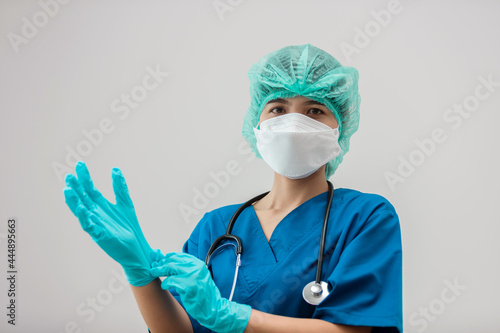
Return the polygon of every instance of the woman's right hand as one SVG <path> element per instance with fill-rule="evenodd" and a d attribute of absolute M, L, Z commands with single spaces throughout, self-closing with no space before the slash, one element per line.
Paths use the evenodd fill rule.
<path fill-rule="evenodd" d="M 76 177 L 72 174 L 66 175 L 66 182 L 67 186 L 64 190 L 66 204 L 78 219 L 82 227 L 103 250 L 123 267 L 128 281 L 134 286 L 144 286 L 156 278 L 150 274 L 151 263 L 162 257 L 160 250 L 153 251 L 147 242 L 140 228 L 124 177 L 119 168 L 113 168 L 112 173 L 113 188 L 117 204 L 111 204 L 94 186 L 86 165 L 82 162 L 78 162 L 76 166 Z"/>

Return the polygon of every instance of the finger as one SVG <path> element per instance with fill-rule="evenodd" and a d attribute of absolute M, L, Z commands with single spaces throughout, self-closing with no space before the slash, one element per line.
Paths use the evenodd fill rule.
<path fill-rule="evenodd" d="M 101 239 L 104 232 L 102 227 L 102 223 L 98 216 L 91 212 L 90 212 L 81 205 L 81 209 L 78 210 L 78 219 L 83 230 L 88 233 L 95 242 Z"/>
<path fill-rule="evenodd" d="M 94 185 L 87 167 L 85 163 L 83 161 L 79 161 L 76 165 L 76 166 L 75 170 L 78 177 L 78 179 L 89 196 L 94 199 L 103 198 L 102 194 L 100 193 Z"/>
<path fill-rule="evenodd" d="M 164 256 L 161 251 L 162 250 L 157 249 L 150 252 L 150 257 L 152 261 L 152 262 L 156 262 L 161 260 L 165 257 Z"/>
<path fill-rule="evenodd" d="M 77 212 L 78 205 L 80 204 L 80 200 L 78 196 L 74 190 L 70 187 L 66 187 L 63 191 L 65 197 L 65 201 L 67 205 L 72 212 L 76 217 L 78 217 Z"/>
<path fill-rule="evenodd" d="M 178 274 L 179 272 L 175 270 L 175 265 L 179 265 L 179 260 L 175 258 L 177 253 L 173 252 L 171 253 L 167 253 L 164 257 L 159 260 L 154 261 L 151 263 L 151 267 L 150 271 L 152 276 L 156 277 L 169 276 L 169 275 Z"/>
<path fill-rule="evenodd" d="M 153 277 L 158 277 L 167 276 L 167 271 L 166 273 L 167 268 L 160 262 L 154 262 L 151 264 L 152 268 L 149 271 Z"/>
<path fill-rule="evenodd" d="M 204 268 L 204 263 L 200 260 L 193 256 L 185 253 L 178 253 L 174 252 L 166 254 L 164 258 L 160 261 L 152 263 L 152 268 L 150 271 L 152 275 L 156 277 L 167 276 L 183 275 L 190 274 L 194 271 L 199 270 Z"/>
<path fill-rule="evenodd" d="M 87 229 L 83 229 L 85 230 L 89 233 L 94 241 L 98 241 L 102 236 L 104 234 L 104 230 L 102 227 L 102 223 L 99 217 L 93 213 L 89 213 L 88 216 L 89 217 Z"/>
<path fill-rule="evenodd" d="M 88 209 L 83 205 L 77 193 L 72 188 L 66 187 L 64 190 L 65 200 L 68 206 L 73 213 L 78 219 L 83 230 L 90 233 L 95 231 L 95 224 L 90 219 L 90 215 Z M 90 214 L 93 216 L 95 216 L 94 214 Z"/>
<path fill-rule="evenodd" d="M 156 260 L 153 261 L 161 262 L 159 261 L 166 262 L 173 259 L 178 260 L 183 257 L 186 256 L 192 257 L 191 255 L 181 252 L 170 252 L 164 255 L 162 254 L 160 250 L 156 250 L 155 257 L 156 255 Z"/>
<path fill-rule="evenodd" d="M 133 204 L 129 194 L 128 188 L 124 177 L 120 169 L 116 167 L 112 169 L 112 178 L 113 188 L 115 195 L 117 205 L 123 205 L 127 207 L 133 208 Z"/>
<path fill-rule="evenodd" d="M 69 173 L 66 177 L 65 181 L 68 187 L 72 188 L 77 195 L 85 207 L 90 210 L 94 210 L 95 208 L 95 204 L 87 194 L 83 187 L 75 176 Z"/>
<path fill-rule="evenodd" d="M 168 262 L 166 259 L 160 259 L 162 260 L 152 262 L 151 265 L 150 273 L 155 277 L 160 277 L 167 276 L 169 275 L 169 271 L 170 269 L 168 265 L 167 266 Z"/>
<path fill-rule="evenodd" d="M 188 278 L 176 276 L 167 277 L 163 280 L 161 284 L 161 288 L 165 290 L 175 289 L 182 299 L 187 300 L 185 299 L 190 299 L 194 300 L 197 296 L 198 288 L 192 284 L 197 283 L 190 281 Z"/>
<path fill-rule="evenodd" d="M 167 277 L 162 281 L 161 286 L 161 288 L 165 290 L 175 289 L 180 295 L 183 294 L 187 294 L 187 288 L 185 288 L 185 284 L 186 280 L 185 278 L 173 277 Z M 188 295 L 184 295 L 182 296 L 186 296 Z"/>
<path fill-rule="evenodd" d="M 160 257 L 156 257 L 155 260 L 153 260 L 156 265 L 156 267 L 159 266 L 167 264 L 169 262 L 178 262 L 182 261 L 183 258 L 188 257 L 192 257 L 191 255 L 181 252 L 171 252 L 164 255 L 161 254 L 160 250 L 157 250 L 160 255 Z"/>

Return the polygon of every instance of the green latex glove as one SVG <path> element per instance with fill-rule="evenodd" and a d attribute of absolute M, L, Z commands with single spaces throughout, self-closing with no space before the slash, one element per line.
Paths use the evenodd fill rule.
<path fill-rule="evenodd" d="M 164 290 L 175 289 L 180 296 L 183 305 L 187 312 L 203 326 L 215 332 L 243 332 L 248 324 L 251 312 L 251 306 L 236 303 L 222 297 L 219 290 L 215 284 L 207 267 L 204 262 L 193 256 L 185 253 L 168 253 L 162 260 L 153 263 L 153 267 L 151 270 L 153 276 L 161 277 L 166 276 L 161 285 Z"/>
<path fill-rule="evenodd" d="M 144 286 L 156 278 L 150 274 L 151 263 L 163 257 L 159 250 L 153 251 L 147 242 L 140 228 L 124 177 L 118 168 L 113 168 L 112 173 L 113 187 L 116 199 L 116 204 L 110 204 L 94 186 L 86 165 L 82 162 L 78 162 L 76 166 L 76 173 L 78 178 L 71 174 L 66 175 L 66 182 L 67 186 L 64 190 L 65 199 L 69 208 L 78 219 L 82 227 L 107 254 L 121 265 L 130 284 L 134 286 Z"/>

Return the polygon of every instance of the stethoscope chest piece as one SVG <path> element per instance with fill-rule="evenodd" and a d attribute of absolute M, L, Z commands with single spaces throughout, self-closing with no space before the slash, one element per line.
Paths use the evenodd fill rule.
<path fill-rule="evenodd" d="M 303 290 L 303 297 L 306 302 L 312 305 L 317 305 L 323 301 L 327 297 L 329 293 L 328 288 L 328 284 L 322 280 L 319 284 L 315 282 L 317 281 L 312 281 L 305 286 Z"/>

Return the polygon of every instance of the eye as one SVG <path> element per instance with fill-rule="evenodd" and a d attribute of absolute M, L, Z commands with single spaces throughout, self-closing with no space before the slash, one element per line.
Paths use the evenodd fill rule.
<path fill-rule="evenodd" d="M 313 108 L 309 110 L 308 113 L 314 115 L 319 115 L 324 114 L 324 111 L 320 109 L 316 108 Z"/>
<path fill-rule="evenodd" d="M 279 114 L 285 113 L 287 111 L 282 107 L 275 107 L 269 110 L 270 113 Z"/>

